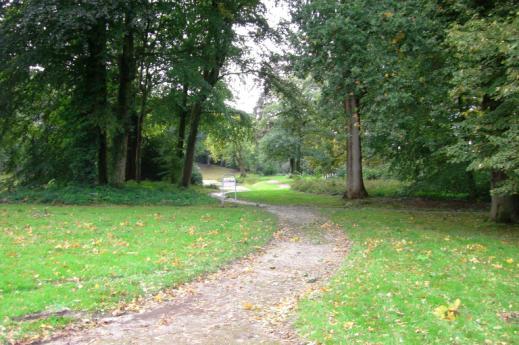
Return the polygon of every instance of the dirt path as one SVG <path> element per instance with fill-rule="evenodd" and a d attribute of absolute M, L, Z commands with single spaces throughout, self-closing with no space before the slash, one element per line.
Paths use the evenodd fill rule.
<path fill-rule="evenodd" d="M 297 207 L 265 206 L 267 210 L 278 216 L 280 221 L 280 229 L 271 243 L 259 252 L 235 263 L 214 274 L 176 289 L 173 301 L 159 303 L 149 302 L 141 312 L 99 320 L 97 327 L 56 339 L 48 344 L 179 344 L 306 344 L 294 333 L 292 325 L 294 319 L 293 306 L 302 295 L 316 291 L 339 266 L 347 250 L 348 242 L 343 233 L 327 223 L 313 209 Z"/>

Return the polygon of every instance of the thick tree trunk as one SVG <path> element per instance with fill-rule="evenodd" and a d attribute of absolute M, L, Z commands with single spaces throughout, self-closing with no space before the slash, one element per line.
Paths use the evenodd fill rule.
<path fill-rule="evenodd" d="M 184 149 L 185 135 L 187 120 L 188 112 L 187 108 L 188 88 L 187 83 L 183 87 L 183 99 L 182 103 L 183 109 L 181 109 L 179 116 L 179 126 L 178 130 L 177 151 L 177 158 L 182 159 L 184 155 Z"/>
<path fill-rule="evenodd" d="M 295 172 L 295 158 L 291 158 L 289 159 L 290 169 L 290 173 L 292 176 Z"/>
<path fill-rule="evenodd" d="M 108 149 L 107 144 L 107 139 L 106 134 L 103 130 L 99 130 L 99 135 L 98 160 L 98 184 L 103 185 L 108 184 L 108 174 L 107 153 Z"/>
<path fill-rule="evenodd" d="M 147 88 L 142 90 L 140 109 L 138 113 L 134 114 L 131 119 L 131 128 L 129 132 L 128 149 L 127 163 L 126 180 L 131 180 L 140 181 L 141 179 L 142 146 L 142 132 L 147 103 Z"/>
<path fill-rule="evenodd" d="M 492 195 L 491 200 L 491 210 L 490 215 L 491 219 L 497 222 L 502 222 L 506 223 L 519 221 L 519 195 L 508 195 L 504 196 Z M 491 188 L 495 188 L 499 186 L 499 184 L 507 179 L 506 174 L 501 171 L 493 171 L 491 178 Z"/>
<path fill-rule="evenodd" d="M 469 199 L 474 201 L 475 200 L 478 198 L 478 194 L 476 182 L 474 177 L 474 173 L 471 171 L 467 171 L 466 175 L 467 177 L 467 182 L 469 194 Z"/>
<path fill-rule="evenodd" d="M 111 153 L 111 169 L 109 177 L 109 184 L 119 186 L 125 183 L 126 165 L 128 146 L 128 137 L 130 121 L 130 115 L 133 104 L 134 94 L 132 84 L 135 77 L 134 44 L 134 39 L 133 30 L 131 27 L 132 18 L 129 12 L 125 15 L 125 23 L 126 29 L 123 40 L 123 48 L 119 63 L 119 79 L 118 104 L 116 117 L 118 126 L 112 138 Z"/>
<path fill-rule="evenodd" d="M 239 168 L 241 178 L 242 177 L 246 177 L 247 174 L 246 173 L 245 165 L 242 159 L 241 161 L 240 159 L 239 164 Z"/>
<path fill-rule="evenodd" d="M 135 181 L 140 182 L 142 178 L 142 130 L 144 122 L 145 112 L 145 108 L 146 104 L 144 103 L 141 109 L 141 113 L 139 116 L 137 124 L 136 142 L 135 159 Z"/>
<path fill-rule="evenodd" d="M 300 174 L 302 172 L 301 165 L 301 160 L 300 158 L 296 158 L 295 161 L 295 173 Z"/>
<path fill-rule="evenodd" d="M 241 149 L 237 152 L 236 157 L 235 157 L 239 167 L 240 175 L 242 177 L 246 177 L 246 170 L 245 161 L 243 157 Z"/>
<path fill-rule="evenodd" d="M 361 147 L 360 124 L 360 116 L 358 110 L 357 98 L 353 95 L 349 94 L 344 101 L 344 106 L 348 122 L 347 163 L 347 188 L 344 197 L 350 199 L 355 199 L 368 197 L 364 185 L 362 171 L 362 154 Z"/>
<path fill-rule="evenodd" d="M 127 159 L 126 157 L 126 170 L 125 179 L 126 181 L 135 180 L 136 176 L 135 171 L 136 173 L 136 166 L 137 134 L 137 128 L 139 119 L 138 114 L 132 114 L 130 121 L 130 124 L 128 132 Z"/>
<path fill-rule="evenodd" d="M 97 180 L 98 184 L 107 184 L 107 151 L 106 132 L 103 124 L 108 113 L 107 88 L 107 69 L 105 59 L 107 37 L 106 32 L 106 23 L 104 19 L 99 19 L 95 26 L 89 31 L 87 40 L 88 46 L 88 58 L 86 63 L 85 80 L 85 86 L 83 100 L 86 103 L 90 103 L 86 111 L 88 116 L 94 117 L 94 121 L 95 141 L 97 144 Z"/>
<path fill-rule="evenodd" d="M 202 109 L 201 101 L 197 101 L 193 106 L 191 114 L 191 118 L 190 131 L 187 143 L 185 158 L 181 182 L 181 186 L 186 187 L 190 186 L 191 180 L 195 150 L 197 136 L 198 134 L 198 129 L 201 117 Z"/>
<path fill-rule="evenodd" d="M 190 186 L 195 152 L 196 141 L 198 133 L 198 129 L 202 113 L 202 105 L 209 95 L 205 93 L 196 101 L 192 108 L 191 115 L 190 131 L 187 144 L 181 181 L 181 186 L 186 187 Z M 217 82 L 220 74 L 220 69 L 223 64 L 224 60 L 222 59 L 217 66 L 209 70 L 205 70 L 203 74 L 204 79 L 212 89 Z"/>

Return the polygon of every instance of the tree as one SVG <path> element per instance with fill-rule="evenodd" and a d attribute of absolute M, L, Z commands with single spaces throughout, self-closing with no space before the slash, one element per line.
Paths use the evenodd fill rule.
<path fill-rule="evenodd" d="M 343 104 L 344 114 L 344 129 L 348 134 L 347 171 L 347 190 L 344 197 L 351 198 L 362 198 L 367 196 L 362 177 L 361 125 L 360 114 L 358 104 L 365 90 L 363 84 L 365 77 L 361 68 L 369 63 L 370 57 L 366 53 L 369 49 L 370 24 L 366 13 L 370 7 L 361 1 L 354 1 L 338 4 L 333 1 L 320 1 L 296 2 L 293 12 L 294 22 L 298 24 L 299 30 L 294 39 L 298 50 L 298 55 L 296 59 L 296 66 L 302 73 L 309 74 L 322 85 L 324 99 L 329 98 L 330 102 Z"/>
<path fill-rule="evenodd" d="M 235 161 L 240 171 L 242 177 L 246 177 L 247 163 L 247 159 L 251 152 L 250 147 L 252 143 L 253 133 L 252 120 L 249 115 L 241 111 L 227 108 L 223 113 L 218 114 L 222 119 L 217 120 L 217 127 L 210 131 L 205 139 L 206 146 L 213 157 L 228 161 Z"/>
<path fill-rule="evenodd" d="M 264 20 L 262 16 L 264 9 L 258 0 L 245 0 L 228 2 L 213 0 L 212 1 L 200 2 L 197 7 L 200 17 L 197 27 L 191 33 L 202 35 L 198 51 L 199 55 L 197 60 L 201 63 L 200 68 L 200 76 L 203 83 L 196 93 L 196 97 L 190 111 L 190 128 L 186 146 L 185 157 L 182 176 L 180 184 L 185 187 L 189 186 L 191 179 L 195 150 L 195 146 L 204 105 L 211 92 L 217 83 L 222 77 L 223 68 L 231 59 L 239 57 L 242 51 L 237 45 L 237 35 L 235 31 L 235 25 L 264 25 Z"/>
<path fill-rule="evenodd" d="M 464 119 L 459 128 L 458 142 L 452 145 L 449 152 L 455 161 L 468 159 L 470 163 L 468 170 L 487 170 L 491 172 L 491 193 L 492 197 L 491 218 L 499 222 L 519 221 L 519 158 L 517 154 L 519 150 L 519 87 L 517 81 L 519 66 L 519 53 L 515 47 L 519 44 L 519 15 L 511 3 L 505 2 L 495 6 L 477 7 L 473 17 L 462 24 L 454 24 L 449 31 L 447 41 L 454 52 L 457 64 L 452 80 L 452 96 L 460 102 L 463 110 L 460 114 Z"/>

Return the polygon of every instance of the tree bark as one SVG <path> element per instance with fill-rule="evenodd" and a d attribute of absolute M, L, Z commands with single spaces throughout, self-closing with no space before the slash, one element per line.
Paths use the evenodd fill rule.
<path fill-rule="evenodd" d="M 290 174 L 293 175 L 295 171 L 295 158 L 291 158 L 289 159 L 290 169 Z"/>
<path fill-rule="evenodd" d="M 138 119 L 137 126 L 136 140 L 135 161 L 135 181 L 140 182 L 142 178 L 142 132 L 144 121 L 145 114 L 146 102 L 144 101 L 141 107 L 141 112 Z"/>
<path fill-rule="evenodd" d="M 202 95 L 199 98 L 192 107 L 191 116 L 190 131 L 187 144 L 181 181 L 181 186 L 186 187 L 190 186 L 193 167 L 197 136 L 202 113 L 202 105 L 209 95 L 207 92 Z M 220 72 L 220 69 L 223 65 L 224 60 L 222 58 L 217 65 L 209 70 L 205 70 L 203 74 L 205 81 L 210 85 L 211 89 L 214 87 L 218 80 Z"/>
<path fill-rule="evenodd" d="M 125 15 L 125 31 L 123 39 L 123 44 L 122 53 L 119 60 L 119 79 L 118 102 L 116 117 L 118 125 L 112 138 L 111 161 L 111 169 L 109 177 L 109 183 L 116 186 L 123 185 L 125 181 L 130 119 L 130 113 L 133 105 L 134 95 L 132 84 L 135 77 L 134 42 L 134 38 L 132 26 L 132 17 L 129 10 Z"/>
<path fill-rule="evenodd" d="M 125 181 L 136 180 L 136 161 L 137 139 L 137 130 L 139 118 L 138 114 L 134 113 L 130 116 L 130 124 L 128 132 L 127 156 L 126 161 L 126 166 Z"/>
<path fill-rule="evenodd" d="M 197 135 L 198 135 L 198 129 L 201 117 L 202 109 L 202 101 L 198 101 L 192 106 L 191 117 L 190 131 L 187 143 L 185 158 L 181 182 L 181 186 L 187 187 L 191 184 L 191 180 L 194 158 Z"/>
<path fill-rule="evenodd" d="M 184 155 L 184 151 L 185 133 L 188 113 L 187 106 L 188 90 L 188 86 L 186 83 L 183 87 L 183 95 L 182 108 L 179 115 L 179 126 L 178 130 L 177 151 L 177 158 L 182 159 Z"/>
<path fill-rule="evenodd" d="M 362 170 L 362 157 L 360 128 L 360 116 L 358 110 L 357 98 L 352 93 L 344 99 L 344 108 L 347 118 L 348 137 L 347 146 L 347 189 L 344 195 L 345 198 L 354 199 L 364 198 L 368 196 L 367 192 L 364 186 Z"/>
<path fill-rule="evenodd" d="M 491 207 L 490 216 L 492 220 L 503 223 L 518 222 L 519 220 L 519 195 L 507 195 L 503 196 L 495 195 L 491 195 Z M 508 178 L 504 172 L 494 170 L 491 174 L 491 189 L 498 187 L 500 183 L 504 181 Z"/>
<path fill-rule="evenodd" d="M 89 30 L 87 39 L 88 49 L 88 57 L 86 62 L 84 100 L 89 103 L 87 115 L 94 117 L 94 121 L 95 140 L 97 144 L 97 182 L 102 185 L 107 183 L 107 152 L 106 131 L 103 125 L 105 118 L 108 114 L 107 87 L 107 69 L 105 59 L 107 37 L 106 30 L 106 21 L 100 18 L 95 25 Z"/>
<path fill-rule="evenodd" d="M 238 163 L 240 174 L 241 177 L 246 177 L 246 169 L 245 162 L 241 149 L 237 152 L 236 156 L 236 160 Z"/>

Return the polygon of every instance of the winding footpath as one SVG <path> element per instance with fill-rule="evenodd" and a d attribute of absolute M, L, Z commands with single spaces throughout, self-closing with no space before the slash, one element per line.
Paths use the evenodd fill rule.
<path fill-rule="evenodd" d="M 343 232 L 328 223 L 311 208 L 260 205 L 279 218 L 279 230 L 269 244 L 254 254 L 233 263 L 215 273 L 174 289 L 174 297 L 169 301 L 148 301 L 139 312 L 116 317 L 108 317 L 97 320 L 95 327 L 66 334 L 46 343 L 56 345 L 75 344 L 128 344 L 173 344 L 177 345 L 212 344 L 307 344 L 294 332 L 295 306 L 299 298 L 317 291 L 338 268 L 347 252 L 349 243 Z M 237 202 L 243 204 L 253 204 L 244 202 Z"/>

